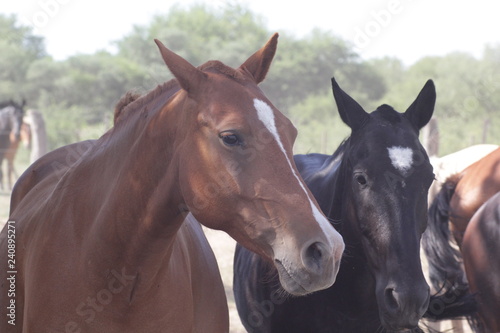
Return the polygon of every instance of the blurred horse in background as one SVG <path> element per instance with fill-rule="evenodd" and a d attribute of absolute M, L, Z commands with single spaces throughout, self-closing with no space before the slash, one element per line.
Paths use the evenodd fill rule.
<path fill-rule="evenodd" d="M 30 125 L 23 122 L 21 126 L 20 134 L 20 138 L 18 140 L 12 131 L 9 137 L 10 139 L 10 144 L 4 153 L 4 157 L 7 163 L 7 181 L 8 187 L 11 191 L 15 179 L 19 177 L 15 169 L 14 162 L 15 157 L 21 141 L 26 149 L 31 149 L 31 141 L 32 137 Z M 3 179 L 0 179 L 0 186 L 3 190 Z"/>
<path fill-rule="evenodd" d="M 12 100 L 0 102 L 0 166 L 12 142 L 12 139 L 19 142 L 21 134 L 21 129 L 23 121 L 25 101 L 23 100 L 20 105 Z M 0 183 L 3 179 L 3 172 L 1 167 L 0 170 Z"/>
<path fill-rule="evenodd" d="M 31 143 L 30 164 L 34 163 L 38 159 L 49 151 L 47 134 L 45 122 L 43 115 L 39 110 L 28 109 L 24 118 L 24 122 L 30 126 L 31 138 Z"/>

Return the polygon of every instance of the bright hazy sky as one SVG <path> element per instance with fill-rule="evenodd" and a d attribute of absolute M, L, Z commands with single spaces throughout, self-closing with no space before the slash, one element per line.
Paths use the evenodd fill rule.
<path fill-rule="evenodd" d="M 308 33 L 315 27 L 326 30 L 354 43 L 359 54 L 365 59 L 387 55 L 399 58 L 407 64 L 411 64 L 423 56 L 442 55 L 455 51 L 465 51 L 479 58 L 486 44 L 500 44 L 500 0 L 459 1 L 443 0 L 357 0 L 350 1 L 322 0 L 290 1 L 286 0 L 197 0 L 167 1 L 151 0 L 128 1 L 84 0 L 10 0 L 1 2 L 0 13 L 5 14 L 16 13 L 22 24 L 34 26 L 36 34 L 44 36 L 48 53 L 58 60 L 79 53 L 92 53 L 100 49 L 113 50 L 113 41 L 118 40 L 131 31 L 133 25 L 147 25 L 152 15 L 166 13 L 173 4 L 180 2 L 186 7 L 193 3 L 205 2 L 217 9 L 228 2 L 244 4 L 264 18 L 270 31 L 295 33 L 299 37 Z"/>

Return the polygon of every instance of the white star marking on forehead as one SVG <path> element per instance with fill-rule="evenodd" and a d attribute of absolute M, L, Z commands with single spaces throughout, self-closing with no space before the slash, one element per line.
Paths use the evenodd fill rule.
<path fill-rule="evenodd" d="M 293 174 L 309 200 L 313 215 L 323 231 L 327 235 L 331 233 L 331 226 L 326 218 L 318 209 L 311 199 L 303 183 L 295 171 L 281 141 L 279 134 L 276 127 L 274 113 L 270 106 L 266 103 L 258 99 L 254 99 L 254 106 L 257 111 L 258 117 L 273 136 L 284 155 L 290 167 Z"/>
<path fill-rule="evenodd" d="M 409 171 L 412 166 L 413 162 L 413 153 L 412 149 L 406 147 L 396 146 L 388 148 L 389 157 L 394 168 L 404 174 Z"/>

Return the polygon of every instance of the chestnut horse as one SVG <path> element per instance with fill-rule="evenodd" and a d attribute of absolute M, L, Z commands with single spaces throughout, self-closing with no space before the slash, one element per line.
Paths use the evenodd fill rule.
<path fill-rule="evenodd" d="M 224 230 L 236 240 L 274 262 L 284 289 L 293 294 L 302 295 L 328 287 L 334 282 L 344 245 L 341 236 L 331 227 L 299 175 L 292 158 L 292 147 L 296 134 L 295 128 L 269 101 L 257 86 L 266 76 L 277 46 L 277 33 L 264 47 L 252 55 L 236 70 L 216 61 L 211 61 L 197 68 L 156 41 L 163 59 L 175 78 L 129 104 L 123 109 L 114 127 L 99 139 L 61 148 L 44 156 L 26 171 L 15 186 L 9 221 L 2 232 L 0 242 L 2 266 L 13 265 L 0 273 L 1 289 L 0 332 L 199 332 L 228 332 L 228 310 L 223 286 L 214 256 L 196 220 L 208 227 Z"/>
<path fill-rule="evenodd" d="M 500 190 L 500 147 L 485 156 L 458 173 L 449 177 L 445 182 L 429 208 L 429 227 L 423 238 L 423 245 L 429 264 L 429 276 L 437 291 L 445 286 L 466 291 L 468 287 L 461 264 L 461 253 L 450 245 L 451 238 L 450 233 L 460 249 L 464 233 L 471 218 L 486 201 Z"/>
<path fill-rule="evenodd" d="M 447 178 L 460 172 L 469 166 L 498 148 L 498 145 L 490 144 L 477 144 L 441 157 L 433 156 L 429 157 L 435 175 L 435 179 L 429 190 L 428 199 L 429 206 L 431 204 L 445 182 Z M 434 330 L 438 331 L 447 325 L 454 328 L 454 332 L 464 332 L 463 328 L 467 324 L 462 320 L 457 319 L 449 323 L 434 322 L 428 323 Z M 431 134 L 427 141 L 435 143 L 439 141 L 439 135 L 436 127 L 436 121 L 433 122 L 435 126 L 434 131 L 429 131 Z M 438 151 L 436 145 L 434 145 L 434 151 Z"/>
<path fill-rule="evenodd" d="M 436 178 L 429 190 L 428 203 L 431 204 L 443 185 L 449 177 L 459 173 L 469 166 L 487 155 L 498 148 L 498 145 L 490 144 L 477 144 L 441 157 L 434 156 L 430 156 L 430 161 L 433 167 L 434 173 Z"/>
<path fill-rule="evenodd" d="M 429 227 L 423 238 L 423 247 L 429 263 L 429 276 L 434 288 L 438 290 L 452 291 L 456 294 L 470 294 L 469 285 L 462 264 L 462 257 L 464 253 L 462 246 L 464 235 L 471 219 L 483 204 L 500 190 L 500 147 L 458 173 L 448 178 L 432 203 L 429 210 Z M 490 250 L 496 261 L 500 261 L 500 253 L 493 246 Z M 458 250 L 451 245 L 451 235 L 458 246 Z M 469 230 L 469 234 L 474 232 Z"/>
<path fill-rule="evenodd" d="M 480 321 L 476 323 L 478 332 L 493 333 L 500 332 L 500 192 L 489 199 L 472 217 L 465 231 L 461 250 L 466 274 L 469 284 L 470 292 L 475 294 L 478 301 L 478 313 Z"/>
<path fill-rule="evenodd" d="M 468 167 L 456 177 L 456 183 L 454 193 L 450 201 L 450 224 L 452 234 L 460 247 L 465 230 L 470 220 L 477 210 L 491 197 L 500 190 L 500 147 L 475 163 Z M 449 187 L 453 179 L 448 179 Z"/>
<path fill-rule="evenodd" d="M 382 105 L 374 112 L 368 113 L 332 80 L 333 92 L 341 118 L 352 130 L 351 136 L 345 140 L 333 155 L 312 154 L 295 156 L 298 168 L 324 212 L 341 233 L 346 243 L 346 250 L 336 282 L 332 287 L 307 296 L 290 298 L 283 295 L 273 274 L 275 270 L 265 260 L 238 245 L 235 256 L 234 283 L 235 298 L 240 317 L 248 332 L 282 332 L 286 333 L 321 332 L 367 333 L 393 331 L 418 331 L 417 324 L 428 308 L 430 297 L 429 288 L 423 275 L 420 258 L 420 239 L 427 222 L 427 191 L 434 178 L 431 165 L 424 149 L 418 139 L 419 131 L 429 120 L 433 113 L 436 95 L 434 85 L 430 79 L 405 113 L 400 113 L 387 105 Z"/>

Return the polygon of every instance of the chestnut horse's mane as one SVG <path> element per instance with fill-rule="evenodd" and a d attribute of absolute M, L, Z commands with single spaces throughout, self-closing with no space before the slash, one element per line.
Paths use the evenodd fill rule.
<path fill-rule="evenodd" d="M 160 95 L 165 94 L 161 101 L 166 102 L 179 88 L 178 82 L 175 78 L 171 80 L 161 84 L 144 95 L 129 90 L 116 104 L 114 112 L 114 124 L 126 114 L 130 112 L 141 108 L 155 99 Z M 218 72 L 231 78 L 242 82 L 245 78 L 242 72 L 225 65 L 219 61 L 209 61 L 197 68 L 203 71 L 207 71 Z"/>

